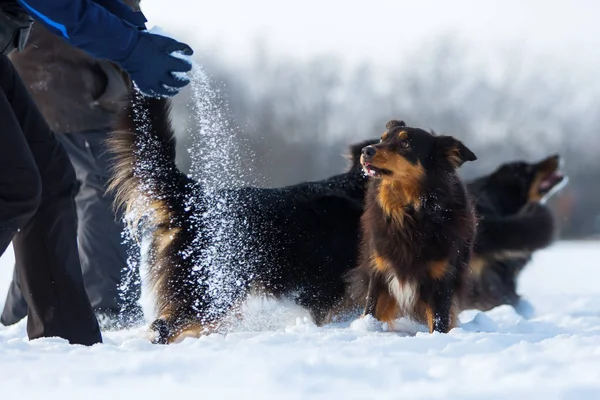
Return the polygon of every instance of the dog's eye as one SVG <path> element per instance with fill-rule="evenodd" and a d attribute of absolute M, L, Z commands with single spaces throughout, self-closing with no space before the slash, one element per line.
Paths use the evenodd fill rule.
<path fill-rule="evenodd" d="M 409 146 L 409 144 L 407 140 L 402 140 L 399 144 L 400 147 L 404 149 L 408 148 Z"/>

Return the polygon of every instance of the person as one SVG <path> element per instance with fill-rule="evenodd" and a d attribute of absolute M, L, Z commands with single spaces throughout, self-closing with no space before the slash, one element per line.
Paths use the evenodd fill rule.
<path fill-rule="evenodd" d="M 0 135 L 0 255 L 13 242 L 18 277 L 28 308 L 27 332 L 30 339 L 45 337 L 61 337 L 73 344 L 91 345 L 102 342 L 100 329 L 84 287 L 77 245 L 76 212 L 74 201 L 75 173 L 67 154 L 44 119 L 7 55 L 16 49 L 23 50 L 33 19 L 72 45 L 97 58 L 111 60 L 127 72 L 139 91 L 148 96 L 172 97 L 190 82 L 183 75 L 191 70 L 191 64 L 174 54 L 178 52 L 187 55 L 194 53 L 189 46 L 170 38 L 150 33 L 145 28 L 146 19 L 141 13 L 135 12 L 119 0 L 0 0 L 0 123 L 3 129 Z"/>
<path fill-rule="evenodd" d="M 110 177 L 111 154 L 107 151 L 105 143 L 116 115 L 125 106 L 124 101 L 131 90 L 131 86 L 122 69 L 111 61 L 95 58 L 64 41 L 40 24 L 33 24 L 26 47 L 20 52 L 13 52 L 9 57 L 46 120 L 67 152 L 74 167 L 78 184 L 78 189 L 75 199 L 78 221 L 78 245 L 85 288 L 102 330 L 131 327 L 143 319 L 142 309 L 137 303 L 141 293 L 138 285 L 127 285 L 122 276 L 127 266 L 127 248 L 124 244 L 122 234 L 125 229 L 122 212 L 113 210 L 114 194 L 107 190 Z M 17 323 L 27 315 L 27 304 L 21 292 L 16 268 L 0 320 L 6 326 Z M 139 0 L 123 0 L 134 11 L 140 11 Z M 140 281 L 136 269 L 136 276 L 131 277 L 131 281 Z M 126 290 L 121 294 L 119 289 L 122 284 Z"/>

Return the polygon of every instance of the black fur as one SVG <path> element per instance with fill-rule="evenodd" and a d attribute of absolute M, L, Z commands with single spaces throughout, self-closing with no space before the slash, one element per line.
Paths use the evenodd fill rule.
<path fill-rule="evenodd" d="M 477 238 L 474 247 L 475 254 L 471 264 L 473 272 L 468 283 L 469 289 L 461 300 L 461 309 L 473 309 L 487 310 L 502 305 L 519 306 L 520 298 L 516 291 L 518 278 L 522 270 L 530 261 L 533 253 L 550 245 L 553 241 L 555 233 L 554 220 L 550 210 L 543 204 L 543 200 L 556 191 L 565 178 L 558 171 L 560 160 L 558 156 L 551 156 L 537 163 L 529 163 L 520 161 L 503 164 L 491 174 L 476 179 L 468 184 L 468 190 L 476 201 L 479 218 Z M 545 178 L 547 186 L 540 189 L 540 184 Z"/>
<path fill-rule="evenodd" d="M 348 172 L 319 182 L 311 182 L 278 189 L 244 188 L 220 192 L 217 196 L 226 198 L 236 211 L 231 217 L 238 221 L 245 220 L 246 224 L 241 236 L 228 239 L 246 238 L 230 268 L 243 270 L 242 285 L 231 288 L 232 294 L 224 307 L 213 308 L 216 298 L 201 281 L 211 278 L 208 270 L 193 271 L 193 260 L 202 258 L 203 247 L 217 222 L 198 219 L 215 199 L 207 196 L 205 189 L 180 172 L 175 165 L 175 143 L 170 121 L 169 100 L 138 98 L 136 109 L 146 115 L 146 119 L 136 120 L 131 109 L 122 115 L 110 146 L 117 158 L 112 188 L 117 191 L 119 203 L 138 219 L 145 222 L 152 233 L 149 260 L 149 277 L 155 292 L 158 318 L 152 325 L 158 343 L 171 343 L 181 332 L 211 329 L 237 301 L 243 299 L 253 285 L 273 295 L 293 297 L 297 303 L 309 309 L 316 322 L 320 325 L 345 300 L 343 275 L 356 265 L 360 216 L 362 215 L 366 183 L 358 161 L 363 147 L 378 142 L 373 140 L 351 146 L 350 154 L 351 165 Z M 544 210 L 529 209 L 527 213 L 517 214 L 520 193 L 505 190 L 507 181 L 485 177 L 470 184 L 469 189 L 474 193 L 482 220 L 474 251 L 482 253 L 505 249 L 537 248 L 548 240 L 540 235 L 525 235 L 521 237 L 503 234 L 514 229 L 524 232 L 528 229 L 536 230 L 540 220 L 544 220 Z M 462 304 L 487 305 L 479 299 L 490 295 L 480 291 L 471 291 L 472 296 Z M 353 273 L 354 287 L 368 279 L 360 268 Z M 444 219 L 433 200 L 424 202 L 424 209 L 436 211 L 432 214 Z M 452 169 L 456 162 L 444 162 L 444 170 Z M 192 196 L 198 200 L 190 208 L 186 202 Z M 459 149 L 458 157 L 469 157 L 467 153 Z M 363 297 L 358 299 L 362 304 L 367 289 L 363 288 Z M 396 123 L 394 127 L 405 127 L 404 123 Z M 436 150 L 444 154 L 443 145 Z"/>
<path fill-rule="evenodd" d="M 372 141 L 357 144 L 350 149 L 352 164 L 348 172 L 320 181 L 273 189 L 249 187 L 221 191 L 208 195 L 206 189 L 180 172 L 175 166 L 174 137 L 169 121 L 168 101 L 163 99 L 138 98 L 136 108 L 145 111 L 151 123 L 136 119 L 131 109 L 119 121 L 119 130 L 110 144 L 117 157 L 113 187 L 120 193 L 119 201 L 146 217 L 153 232 L 149 262 L 150 280 L 153 284 L 158 318 L 152 326 L 158 335 L 156 343 L 169 343 L 186 333 L 196 334 L 218 326 L 225 315 L 254 288 L 275 296 L 291 297 L 300 305 L 308 309 L 317 324 L 322 324 L 332 309 L 340 305 L 345 291 L 344 273 L 356 264 L 360 216 L 362 212 L 366 180 L 358 161 L 361 149 Z M 234 247 L 235 254 L 224 255 L 226 271 L 237 271 L 240 277 L 239 284 L 226 284 L 219 289 L 227 293 L 215 293 L 210 286 L 211 279 L 216 279 L 206 264 L 206 251 L 215 227 L 224 222 L 201 217 L 220 197 L 228 203 L 227 217 L 236 228 L 221 240 Z"/>
<path fill-rule="evenodd" d="M 430 331 L 448 332 L 455 324 L 458 311 L 456 307 L 458 293 L 469 262 L 475 231 L 475 219 L 474 210 L 464 186 L 455 171 L 463 162 L 476 160 L 475 155 L 458 140 L 447 136 L 437 136 L 393 121 L 388 123 L 380 144 L 366 147 L 363 151 L 362 164 L 372 178 L 367 191 L 365 209 L 362 219 L 362 239 L 360 265 L 348 274 L 353 294 L 357 300 L 366 299 L 365 313 L 390 323 L 399 315 L 407 316 L 429 325 Z"/>

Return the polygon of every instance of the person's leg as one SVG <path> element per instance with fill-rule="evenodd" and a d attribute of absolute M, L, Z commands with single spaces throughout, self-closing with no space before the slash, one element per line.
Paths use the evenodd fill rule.
<path fill-rule="evenodd" d="M 122 236 L 124 229 L 121 211 L 115 215 L 113 209 L 114 195 L 106 192 L 110 175 L 110 155 L 106 150 L 105 142 L 108 136 L 108 130 L 95 132 L 60 134 L 56 136 L 67 152 L 74 167 L 80 186 L 75 198 L 77 207 L 79 248 L 83 279 L 89 299 L 101 325 L 106 328 L 125 327 L 141 322 L 143 315 L 139 302 L 141 287 L 138 269 L 129 271 L 129 282 L 124 282 L 124 271 L 127 266 L 127 253 Z M 5 325 L 11 325 L 17 323 L 27 315 L 27 305 L 22 294 L 15 268 L 15 273 L 9 289 L 0 322 Z M 125 283 L 124 293 L 119 293 L 119 285 Z"/>
<path fill-rule="evenodd" d="M 37 167 L 19 124 L 15 117 L 10 102 L 0 86 L 0 124 L 2 128 L 0 132 L 0 256 L 4 253 L 13 238 L 23 226 L 27 224 L 37 211 L 41 201 L 42 193 L 42 183 Z M 0 57 L 0 66 L 2 61 Z"/>
<path fill-rule="evenodd" d="M 0 323 L 6 326 L 15 324 L 27 316 L 27 304 L 21 290 L 18 278 L 17 267 L 15 266 L 13 274 L 13 278 L 8 290 L 3 310 L 0 316 Z"/>
<path fill-rule="evenodd" d="M 19 270 L 15 264 L 13 275 L 13 277 L 8 289 L 3 309 L 0 315 L 0 323 L 6 326 L 9 326 L 17 323 L 27 316 L 28 305 L 22 293 L 17 272 Z M 55 137 L 60 139 L 60 134 Z M 73 265 L 69 266 L 73 268 Z"/>
<path fill-rule="evenodd" d="M 32 158 L 39 174 L 33 180 L 37 182 L 38 193 L 28 193 L 27 197 L 36 198 L 39 205 L 35 213 L 13 238 L 13 242 L 19 282 L 28 305 L 28 336 L 32 339 L 41 337 L 60 336 L 72 343 L 89 345 L 101 342 L 100 330 L 84 288 L 76 240 L 76 218 L 74 200 L 75 174 L 67 155 L 44 120 L 8 58 L 0 55 L 0 110 L 12 109 L 13 114 L 6 112 L 0 123 L 3 128 L 0 137 L 2 151 L 0 169 L 3 175 L 13 175 L 0 183 L 0 193 L 8 192 L 19 174 L 30 169 L 23 166 L 22 155 L 14 149 L 16 140 L 19 150 L 23 145 L 23 137 L 29 150 L 29 168 Z M 10 211 L 2 211 L 1 223 L 5 232 L 15 227 L 10 218 Z M 0 250 L 4 251 L 11 237 L 4 233 L 0 241 Z"/>
<path fill-rule="evenodd" d="M 114 195 L 107 192 L 110 173 L 111 154 L 107 152 L 106 142 L 109 133 L 108 129 L 102 131 L 66 134 L 58 136 L 59 140 L 65 147 L 75 168 L 80 185 L 76 200 L 79 221 L 78 228 L 79 249 L 84 282 L 89 299 L 102 325 L 108 327 L 118 327 L 130 325 L 141 318 L 141 308 L 137 305 L 140 295 L 139 277 L 134 277 L 134 282 L 129 282 L 122 297 L 119 288 L 123 282 L 124 272 L 127 266 L 127 249 L 123 242 L 124 225 L 122 221 L 123 215 L 113 209 Z"/>

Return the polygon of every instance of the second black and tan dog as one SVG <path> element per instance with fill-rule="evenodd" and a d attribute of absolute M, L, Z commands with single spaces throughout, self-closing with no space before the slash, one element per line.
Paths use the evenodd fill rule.
<path fill-rule="evenodd" d="M 520 311 L 520 297 L 517 293 L 518 279 L 523 269 L 530 261 L 534 252 L 548 246 L 553 242 L 555 234 L 554 218 L 549 208 L 544 204 L 547 199 L 563 187 L 568 180 L 560 171 L 561 160 L 559 155 L 554 155 L 534 163 L 518 161 L 503 164 L 494 172 L 474 180 L 467 185 L 469 192 L 476 202 L 479 219 L 477 237 L 474 247 L 474 255 L 471 261 L 471 275 L 468 282 L 469 290 L 464 291 L 461 301 L 461 309 L 476 309 L 486 311 L 501 305 L 510 305 Z"/>
<path fill-rule="evenodd" d="M 458 298 L 468 269 L 475 232 L 475 211 L 465 188 L 456 171 L 464 162 L 476 160 L 476 156 L 461 141 L 449 136 L 438 136 L 420 129 L 407 127 L 402 121 L 389 121 L 380 143 L 365 147 L 361 159 L 362 166 L 371 178 L 367 191 L 364 213 L 361 220 L 362 240 L 359 266 L 349 273 L 351 292 L 356 299 L 366 299 L 364 314 L 391 323 L 399 316 L 405 316 L 428 325 L 430 331 L 447 332 L 457 324 Z"/>

